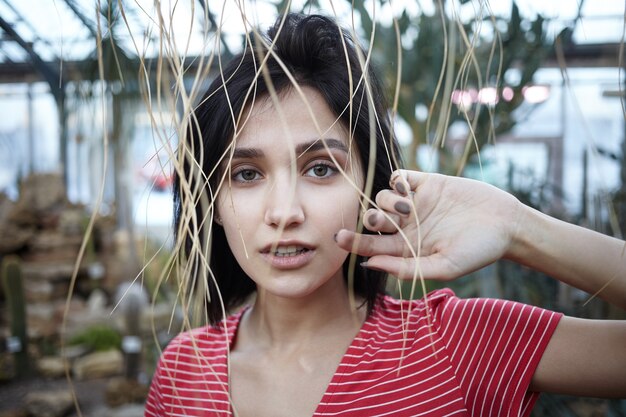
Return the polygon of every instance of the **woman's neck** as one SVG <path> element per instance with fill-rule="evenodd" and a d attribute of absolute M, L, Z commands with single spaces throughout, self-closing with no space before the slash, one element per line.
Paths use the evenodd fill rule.
<path fill-rule="evenodd" d="M 365 319 L 366 309 L 361 299 L 357 297 L 355 305 L 350 305 L 349 292 L 343 279 L 341 276 L 331 279 L 311 295 L 299 298 L 290 298 L 278 297 L 261 290 L 258 294 L 254 305 L 244 317 L 241 324 L 245 335 L 248 342 L 253 341 L 256 348 L 283 350 L 296 350 L 313 342 L 348 334 L 354 337 L 360 328 Z"/>

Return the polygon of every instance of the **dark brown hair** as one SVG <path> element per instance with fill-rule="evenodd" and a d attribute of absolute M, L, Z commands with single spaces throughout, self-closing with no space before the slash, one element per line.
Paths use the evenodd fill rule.
<path fill-rule="evenodd" d="M 189 257 L 193 242 L 200 242 L 203 253 L 210 251 L 210 264 L 216 283 L 209 277 L 207 303 L 209 321 L 214 325 L 223 318 L 222 308 L 218 298 L 220 293 L 227 311 L 241 303 L 256 290 L 255 284 L 243 271 L 229 248 L 223 228 L 214 223 L 209 243 L 202 236 L 207 224 L 199 228 L 190 227 L 189 221 L 181 209 L 188 204 L 194 205 L 197 220 L 205 218 L 220 178 L 220 171 L 215 169 L 231 142 L 234 134 L 233 114 L 237 117 L 253 98 L 258 99 L 268 95 L 268 87 L 263 75 L 257 76 L 260 63 L 269 51 L 261 42 L 252 42 L 226 65 L 221 74 L 213 82 L 190 118 L 185 141 L 180 149 L 191 151 L 193 155 L 183 159 L 183 174 L 192 187 L 199 181 L 209 181 L 202 187 L 208 198 L 192 197 L 181 189 L 181 179 L 176 175 L 174 183 L 174 222 L 176 237 L 185 239 L 183 251 Z M 397 145 L 392 138 L 387 105 L 381 86 L 370 67 L 364 72 L 358 56 L 362 51 L 346 30 L 342 30 L 333 19 L 318 15 L 289 14 L 278 20 L 267 32 L 266 41 L 280 61 L 299 84 L 317 90 L 348 132 L 352 132 L 364 168 L 370 158 L 370 141 L 373 133 L 375 137 L 375 164 L 371 197 L 388 186 L 390 174 L 396 168 L 394 160 L 399 156 Z M 364 298 L 370 312 L 378 295 L 385 290 L 386 273 L 363 269 L 359 264 L 364 260 L 359 257 L 356 264 L 353 289 L 356 294 Z M 276 57 L 272 56 L 265 63 L 267 73 L 275 90 L 280 93 L 294 87 Z M 369 105 L 373 102 L 376 130 L 371 132 Z M 199 261 L 193 261 L 196 273 L 203 267 Z M 348 275 L 348 259 L 344 264 L 344 277 Z M 367 99 L 368 87 L 373 100 Z M 250 88 L 254 83 L 253 94 L 249 95 Z"/>

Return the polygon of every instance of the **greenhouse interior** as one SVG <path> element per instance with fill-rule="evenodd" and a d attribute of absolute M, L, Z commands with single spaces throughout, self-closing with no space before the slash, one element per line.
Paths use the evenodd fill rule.
<path fill-rule="evenodd" d="M 160 355 L 177 334 L 207 323 L 202 308 L 208 302 L 197 281 L 214 279 L 206 265 L 184 265 L 186 243 L 176 231 L 174 193 L 189 172 L 179 145 L 192 124 L 190 113 L 228 62 L 287 12 L 333 16 L 366 50 L 361 60 L 376 70 L 389 101 L 389 115 L 405 169 L 477 180 L 506 191 L 526 205 L 559 220 L 622 240 L 626 234 L 626 132 L 624 33 L 626 14 L 623 2 L 512 0 L 492 2 L 481 0 L 360 0 L 189 0 L 164 2 L 141 0 L 0 0 L 0 393 L 0 417 L 23 417 L 183 415 L 150 413 L 144 410 Z M 625 274 L 602 278 L 607 286 L 590 293 L 508 259 L 501 259 L 449 281 L 388 278 L 386 291 L 391 297 L 420 299 L 447 286 L 460 298 L 506 299 L 585 319 L 621 322 L 623 331 L 626 311 L 603 297 Z M 604 396 L 543 392 L 523 416 L 604 417 L 626 416 L 626 379 L 617 379 L 615 393 Z M 519 415 L 473 410 L 472 416 Z M 588 348 L 589 364 L 602 355 Z M 301 415 L 285 408 L 280 415 Z"/>

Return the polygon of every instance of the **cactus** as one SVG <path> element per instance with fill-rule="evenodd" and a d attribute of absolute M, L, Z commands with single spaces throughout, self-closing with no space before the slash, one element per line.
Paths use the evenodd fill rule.
<path fill-rule="evenodd" d="M 122 344 L 125 355 L 125 375 L 127 379 L 136 381 L 141 367 L 141 358 L 142 342 L 140 336 L 140 321 L 142 306 L 142 299 L 135 293 L 128 293 L 125 302 L 125 308 L 126 336 L 124 336 Z"/>
<path fill-rule="evenodd" d="M 28 356 L 27 339 L 26 306 L 19 258 L 15 256 L 7 256 L 2 261 L 2 283 L 7 303 L 10 320 L 11 336 L 19 343 L 14 343 L 14 350 L 15 368 L 16 376 L 21 377 L 27 376 L 30 372 L 30 364 Z"/>

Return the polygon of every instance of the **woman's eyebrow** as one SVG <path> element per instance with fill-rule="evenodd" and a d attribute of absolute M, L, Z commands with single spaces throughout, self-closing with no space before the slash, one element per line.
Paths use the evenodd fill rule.
<path fill-rule="evenodd" d="M 232 155 L 232 159 L 255 159 L 264 157 L 264 153 L 262 150 L 255 148 L 234 148 Z"/>
<path fill-rule="evenodd" d="M 317 139 L 307 142 L 299 144 L 295 150 L 298 157 L 308 153 L 324 150 L 328 147 L 330 149 L 337 149 L 346 153 L 348 153 L 348 148 L 341 140 L 329 138 Z M 254 159 L 263 158 L 265 155 L 262 149 L 241 147 L 233 149 L 232 159 Z"/>
<path fill-rule="evenodd" d="M 348 149 L 346 145 L 341 140 L 329 138 L 322 139 L 316 139 L 312 141 L 300 144 L 296 148 L 296 153 L 299 157 L 307 153 L 323 150 L 327 148 L 332 149 L 337 149 L 346 153 L 348 153 Z"/>

